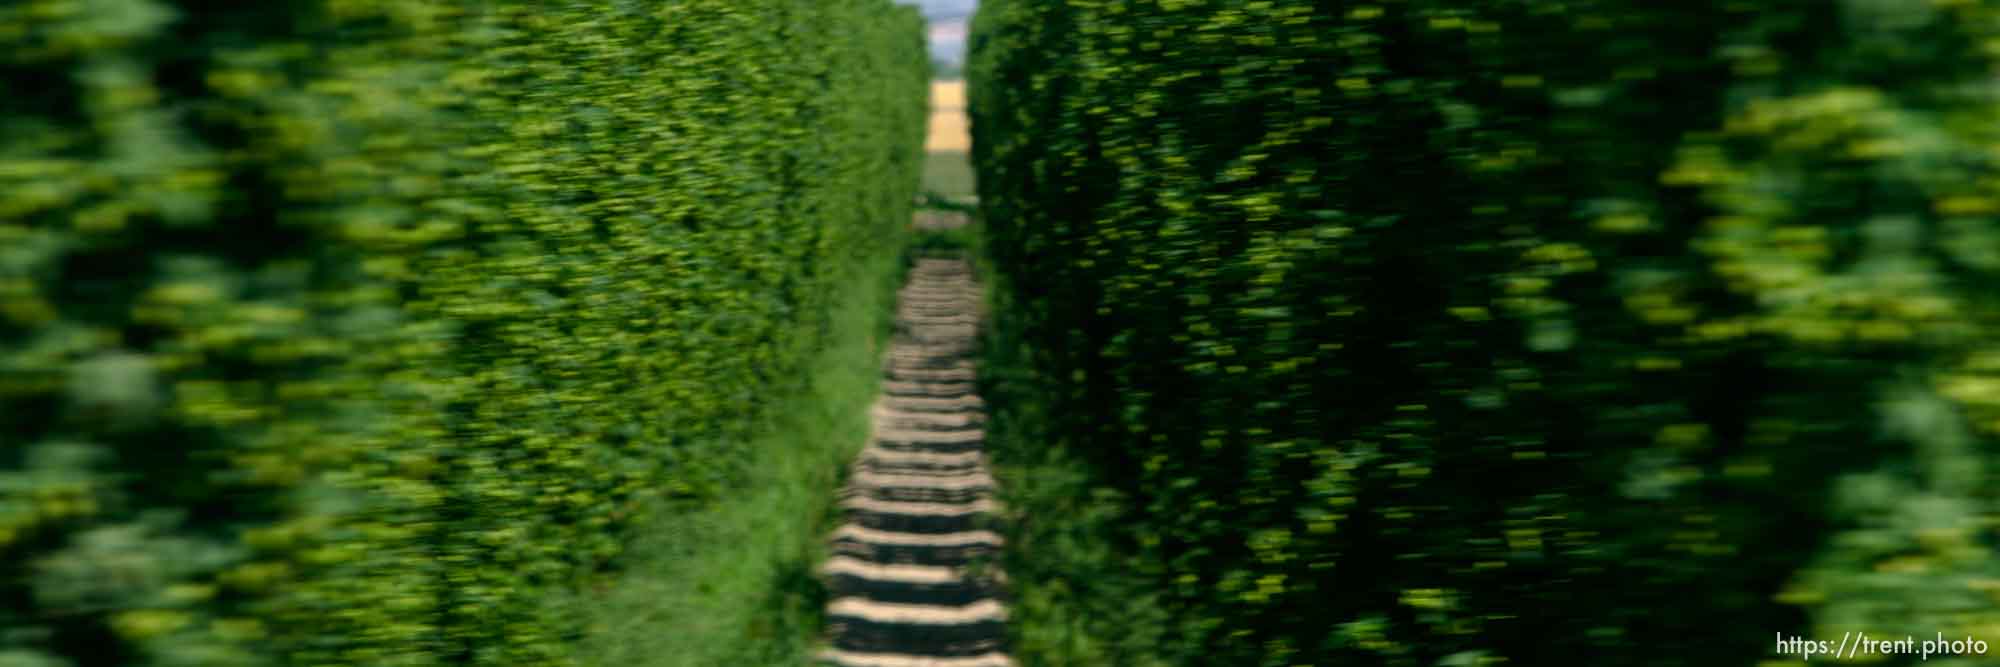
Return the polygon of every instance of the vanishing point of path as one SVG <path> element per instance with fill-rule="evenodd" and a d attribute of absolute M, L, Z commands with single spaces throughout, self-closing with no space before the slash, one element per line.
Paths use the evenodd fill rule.
<path fill-rule="evenodd" d="M 917 259 L 899 299 L 896 338 L 891 342 L 882 393 L 874 407 L 872 439 L 859 455 L 840 501 L 846 517 L 832 537 L 831 555 L 824 569 L 831 595 L 826 614 L 831 646 L 819 658 L 840 667 L 1012 667 L 1004 646 L 1006 611 L 1002 598 L 1003 576 L 985 564 L 997 558 L 1002 537 L 988 526 L 995 509 L 994 484 L 983 452 L 984 406 L 976 391 L 976 368 L 972 356 L 979 326 L 980 292 L 964 256 Z M 947 221 L 935 218 L 920 221 L 920 227 Z"/>

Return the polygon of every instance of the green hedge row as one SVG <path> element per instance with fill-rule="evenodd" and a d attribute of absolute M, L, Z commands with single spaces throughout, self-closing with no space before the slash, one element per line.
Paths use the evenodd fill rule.
<path fill-rule="evenodd" d="M 1995 440 L 2000 434 L 1994 274 L 2000 267 L 1992 69 L 2000 22 L 1992 3 L 1897 0 L 1648 3 L 1625 0 L 1148 1 L 987 0 L 974 23 L 969 70 L 975 156 L 990 250 L 1017 309 L 1004 313 L 1039 351 L 1031 369 L 1063 390 L 1050 398 L 1051 443 L 1089 461 L 1090 476 L 1127 501 L 1123 534 L 1174 623 L 1151 657 L 1177 664 L 1538 664 L 1707 665 L 1774 659 L 1774 632 L 2000 636 Z"/>
<path fill-rule="evenodd" d="M 899 242 L 917 187 L 928 71 L 918 14 L 883 0 L 703 0 L 543 2 L 32 0 L 0 8 L 0 481 L 0 665 L 567 664 L 579 622 L 548 613 L 544 601 L 612 561 L 647 496 L 726 500 L 735 442 L 818 342 L 830 290 L 854 259 Z"/>

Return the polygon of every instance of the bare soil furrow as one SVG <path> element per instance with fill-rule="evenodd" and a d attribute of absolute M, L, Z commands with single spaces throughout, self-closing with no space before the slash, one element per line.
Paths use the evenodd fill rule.
<path fill-rule="evenodd" d="M 821 655 L 820 659 L 841 667 L 1015 667 L 1015 663 L 1005 653 L 994 651 L 961 657 L 941 658 L 932 656 L 897 653 L 873 653 L 838 650 L 828 650 Z"/>
<path fill-rule="evenodd" d="M 961 397 L 943 398 L 900 396 L 888 396 L 881 404 L 892 409 L 915 412 L 954 412 L 964 410 L 983 410 L 984 401 L 976 395 L 966 395 Z M 910 374 L 924 373 L 927 371 L 903 371 Z"/>
<path fill-rule="evenodd" d="M 891 380 L 902 381 L 973 381 L 976 377 L 976 370 L 969 368 L 937 369 L 920 369 L 892 368 L 887 370 L 886 377 Z"/>
<path fill-rule="evenodd" d="M 888 545 L 849 540 L 837 540 L 832 547 L 832 554 L 878 563 L 938 566 L 950 566 L 976 559 L 994 559 L 999 557 L 999 547 L 990 545 L 940 546 Z M 833 588 L 840 589 L 841 583 L 835 580 Z"/>
<path fill-rule="evenodd" d="M 865 496 L 876 500 L 899 502 L 955 504 L 973 503 L 982 498 L 990 497 L 992 493 L 991 488 L 959 489 L 953 490 L 924 487 L 880 487 L 865 492 Z"/>
<path fill-rule="evenodd" d="M 955 469 L 964 466 L 985 466 L 983 452 L 949 453 L 898 452 L 878 450 L 864 451 L 857 461 L 866 464 L 870 463 L 892 466 L 951 468 Z"/>
<path fill-rule="evenodd" d="M 1000 648 L 1004 642 L 985 636 L 992 627 L 1005 627 L 1004 622 L 999 622 L 953 626 L 935 626 L 935 632 L 914 643 L 906 638 L 907 628 L 892 624 L 881 624 L 853 618 L 830 618 L 828 625 L 843 628 L 843 634 L 832 648 L 860 652 L 889 652 L 945 658 L 982 655 Z"/>
<path fill-rule="evenodd" d="M 918 474 L 945 477 L 983 474 L 983 463 L 950 464 L 919 461 L 887 461 L 879 459 L 856 460 L 850 467 L 850 474 L 857 474 L 861 472 L 874 472 L 900 474 Z"/>
<path fill-rule="evenodd" d="M 954 429 L 975 427 L 986 422 L 982 413 L 942 413 L 909 411 L 892 408 L 886 405 L 879 405 L 875 412 L 875 418 L 890 428 L 899 428 L 903 422 L 922 424 L 921 428 L 936 429 Z"/>
<path fill-rule="evenodd" d="M 888 381 L 883 383 L 883 391 L 887 396 L 921 398 L 958 398 L 973 395 L 977 390 L 976 384 L 969 382 L 932 382 L 910 381 Z"/>

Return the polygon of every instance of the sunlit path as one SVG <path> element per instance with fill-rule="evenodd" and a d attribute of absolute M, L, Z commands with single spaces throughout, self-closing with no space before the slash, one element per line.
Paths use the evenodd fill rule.
<path fill-rule="evenodd" d="M 856 667 L 1005 667 L 1013 664 L 1004 644 L 1007 613 L 1003 597 L 1004 577 L 995 569 L 978 565 L 998 552 L 1002 537 L 985 525 L 997 508 L 993 484 L 983 452 L 985 412 L 974 383 L 976 368 L 971 356 L 977 337 L 979 294 L 969 263 L 963 256 L 918 258 L 899 300 L 896 337 L 887 356 L 884 387 L 873 415 L 874 428 L 870 443 L 857 459 L 841 500 L 847 521 L 832 535 L 832 556 L 822 568 L 830 592 L 827 616 L 830 646 L 819 658 L 829 664 Z M 960 216 L 932 216 L 922 222 L 927 229 L 965 223 Z"/>

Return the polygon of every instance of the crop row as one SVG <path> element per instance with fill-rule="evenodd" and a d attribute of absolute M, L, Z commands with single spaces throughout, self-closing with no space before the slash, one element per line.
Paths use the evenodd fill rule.
<path fill-rule="evenodd" d="M 1123 504 L 1119 530 L 1172 623 L 1153 653 L 1172 664 L 1744 664 L 1770 655 L 1772 632 L 1994 633 L 1995 459 L 2000 383 L 1992 282 L 2000 268 L 2000 183 L 1994 177 L 1993 45 L 2000 29 L 1990 2 L 1642 2 L 1611 0 L 1307 2 L 987 0 L 973 28 L 970 103 L 987 241 L 1041 377 L 1052 380 L 1050 446 L 1066 445 Z"/>
<path fill-rule="evenodd" d="M 636 513 L 660 496 L 725 502 L 734 443 L 820 339 L 831 287 L 855 258 L 897 242 L 915 195 L 928 71 L 917 13 L 882 0 L 706 0 L 542 2 L 319 0 L 261 3 L 32 0 L 0 9 L 0 425 L 0 663 L 40 665 L 566 665 L 579 623 L 548 608 L 617 556 Z"/>

